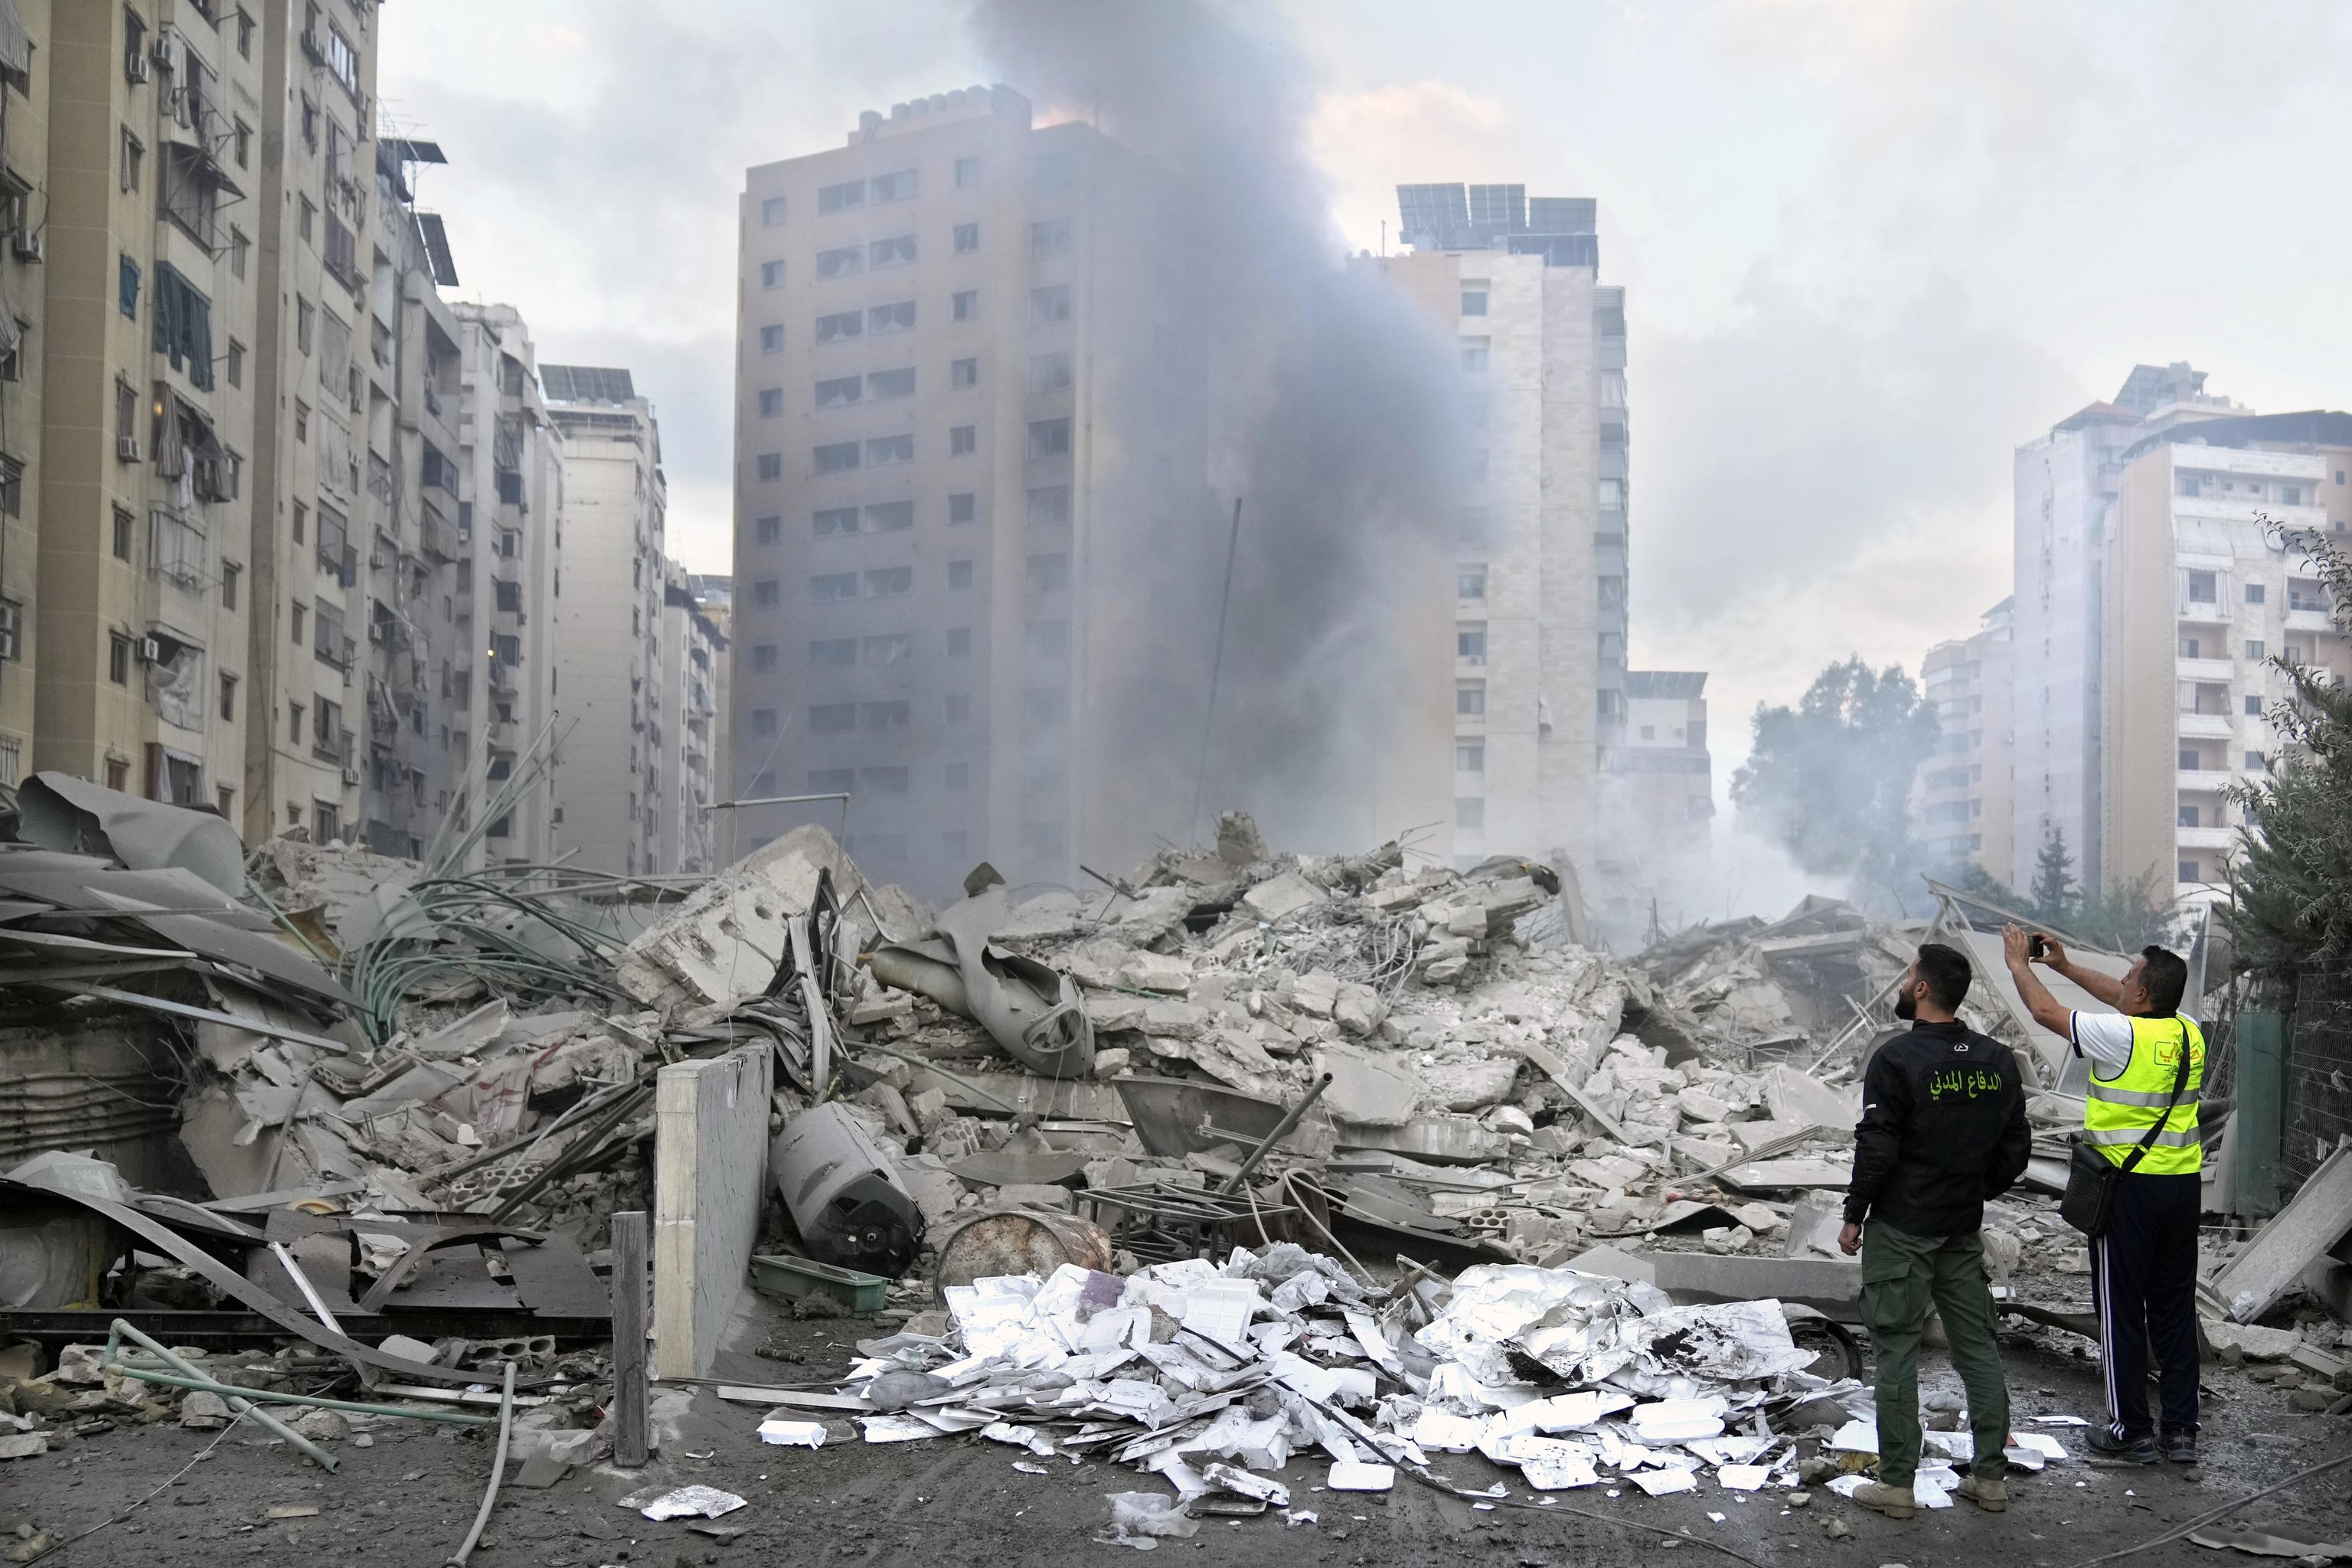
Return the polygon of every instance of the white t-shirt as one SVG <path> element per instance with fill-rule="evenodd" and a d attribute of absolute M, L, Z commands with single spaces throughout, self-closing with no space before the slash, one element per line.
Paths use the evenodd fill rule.
<path fill-rule="evenodd" d="M 2102 1070 L 2101 1078 L 2110 1078 L 2128 1065 L 2133 1048 L 2132 1017 L 2116 1013 L 2090 1013 L 2076 1011 L 2072 1013 L 2071 1037 L 2077 1055 L 2087 1058 Z M 2174 1016 L 2183 1023 L 2194 1023 L 2181 1014 Z"/>

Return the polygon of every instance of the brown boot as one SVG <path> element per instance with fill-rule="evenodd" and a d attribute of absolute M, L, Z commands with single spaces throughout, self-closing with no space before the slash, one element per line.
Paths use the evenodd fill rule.
<path fill-rule="evenodd" d="M 1858 1488 L 1852 1495 L 1853 1501 L 1885 1514 L 1892 1520 L 1906 1521 L 1912 1518 L 1916 1510 L 1916 1493 L 1911 1486 L 1895 1487 L 1876 1481 L 1869 1481 Z"/>
<path fill-rule="evenodd" d="M 1996 1478 L 1981 1478 L 1972 1475 L 1961 1477 L 1957 1489 L 1959 1496 L 1966 1498 L 1986 1511 L 2004 1511 L 2010 1504 L 2004 1479 Z"/>

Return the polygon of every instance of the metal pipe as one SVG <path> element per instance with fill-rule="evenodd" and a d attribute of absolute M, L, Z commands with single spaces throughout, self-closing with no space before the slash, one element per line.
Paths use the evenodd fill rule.
<path fill-rule="evenodd" d="M 241 1415 L 249 1414 L 259 1425 L 300 1451 L 331 1474 L 340 1470 L 338 1459 L 248 1401 L 244 1391 L 230 1393 L 225 1387 L 207 1391 L 218 1392 L 231 1409 Z M 121 1318 L 112 1320 L 109 1345 L 100 1364 L 110 1363 L 117 1359 L 119 1340 L 127 1336 L 190 1378 L 201 1378 L 201 1373 L 191 1364 Z"/>
<path fill-rule="evenodd" d="M 1289 1133 L 1333 1080 L 1333 1074 L 1327 1070 L 1318 1077 L 1295 1105 L 1288 1110 L 1276 1127 L 1244 1159 L 1233 1176 L 1219 1190 L 1229 1194 L 1240 1188 L 1248 1175 L 1281 1139 Z"/>
<path fill-rule="evenodd" d="M 342 1332 L 341 1326 L 283 1242 L 273 1240 L 268 1245 L 283 1268 L 297 1286 L 314 1313 L 325 1327 L 339 1334 Z"/>
<path fill-rule="evenodd" d="M 421 1410 L 226 1384 L 198 1377 L 184 1377 L 148 1368 L 129 1361 L 118 1361 L 111 1363 L 120 1367 L 127 1377 L 243 1400 L 266 1401 L 352 1413 L 436 1421 L 450 1425 L 484 1426 L 491 1424 L 493 1417 L 451 1412 Z"/>
<path fill-rule="evenodd" d="M 451 1568 L 463 1568 L 478 1541 L 497 1500 L 505 1468 L 511 1420 L 516 1367 L 514 1361 L 510 1359 L 505 1363 L 497 1452 L 489 1482 L 473 1525 L 461 1545 L 447 1562 Z"/>

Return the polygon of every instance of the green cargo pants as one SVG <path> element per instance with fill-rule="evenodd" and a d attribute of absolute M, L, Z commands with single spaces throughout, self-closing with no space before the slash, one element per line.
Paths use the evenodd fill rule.
<path fill-rule="evenodd" d="M 1916 1373 L 1917 1355 L 1930 1306 L 1941 1314 L 1952 1362 L 1965 1387 L 1974 1441 L 1973 1473 L 1984 1479 L 2004 1475 L 2010 1407 L 1994 1330 L 1994 1312 L 1978 1231 L 1940 1238 L 1916 1237 L 1874 1217 L 1866 1225 L 1863 1251 L 1862 1316 L 1872 1335 L 1876 1364 L 1876 1413 L 1882 1483 L 1908 1487 L 1916 1477 L 1922 1452 Z"/>

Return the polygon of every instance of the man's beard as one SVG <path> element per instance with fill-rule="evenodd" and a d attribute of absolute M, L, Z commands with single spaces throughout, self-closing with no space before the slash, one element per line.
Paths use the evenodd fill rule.
<path fill-rule="evenodd" d="M 1915 997 L 1907 993 L 1898 995 L 1894 1005 L 1894 1015 L 1899 1021 L 1916 1022 L 1916 1005 Z"/>

